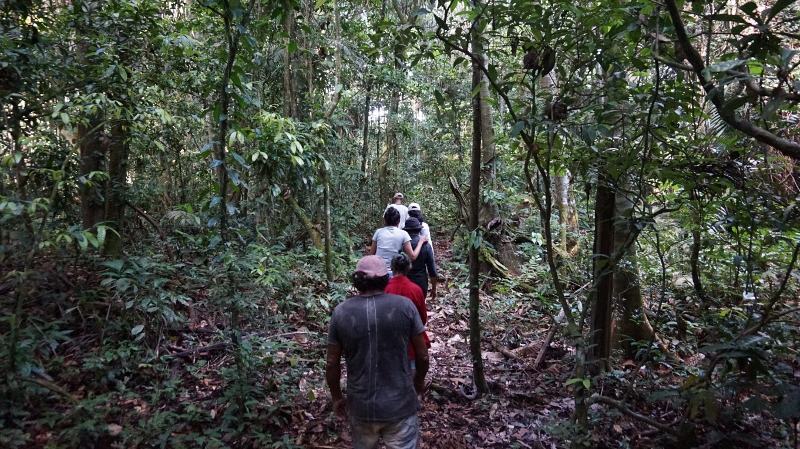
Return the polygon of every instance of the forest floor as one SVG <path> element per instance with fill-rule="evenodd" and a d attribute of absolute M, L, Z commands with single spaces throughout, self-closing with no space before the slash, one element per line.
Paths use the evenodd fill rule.
<path fill-rule="evenodd" d="M 485 375 L 490 387 L 490 393 L 473 400 L 472 359 L 470 354 L 467 304 L 469 291 L 454 284 L 445 271 L 440 270 L 439 296 L 435 300 L 427 299 L 428 316 L 427 331 L 431 341 L 431 366 L 427 378 L 428 388 L 423 397 L 419 414 L 421 431 L 421 447 L 425 449 L 500 448 L 563 448 L 575 439 L 575 429 L 568 422 L 574 408 L 573 388 L 565 385 L 572 376 L 571 351 L 556 338 L 548 347 L 540 366 L 533 366 L 551 326 L 550 320 L 535 310 L 534 301 L 510 304 L 502 297 L 493 297 L 482 292 L 481 301 L 484 306 L 482 351 Z M 303 405 L 302 415 L 286 430 L 297 444 L 310 448 L 346 448 L 352 440 L 348 423 L 333 415 L 322 372 L 315 372 L 306 379 L 308 385 L 316 385 L 315 400 Z M 596 448 L 652 448 L 658 432 L 626 416 L 595 406 L 592 411 L 594 433 L 585 437 L 584 446 Z M 438 265 L 447 267 L 451 248 L 440 238 L 435 248 Z M 663 419 L 675 418 L 675 411 L 667 410 Z M 672 447 L 667 443 L 658 447 Z"/>
<path fill-rule="evenodd" d="M 472 361 L 469 348 L 467 314 L 468 290 L 455 286 L 447 280 L 448 273 L 444 271 L 438 299 L 427 301 L 429 319 L 426 328 L 431 341 L 431 366 L 427 379 L 428 386 L 419 411 L 423 449 L 502 448 L 527 448 L 546 449 L 565 448 L 576 442 L 587 448 L 711 448 L 720 447 L 755 448 L 780 446 L 770 432 L 777 425 L 757 417 L 727 433 L 721 422 L 715 430 L 697 426 L 688 439 L 682 440 L 611 408 L 596 404 L 589 409 L 590 435 L 582 435 L 578 428 L 568 423 L 574 409 L 573 386 L 569 386 L 574 364 L 573 351 L 558 336 L 549 344 L 540 365 L 534 365 L 551 326 L 550 319 L 537 310 L 535 301 L 509 303 L 501 294 L 496 297 L 481 293 L 483 333 L 482 349 L 485 374 L 491 393 L 476 399 L 468 399 L 472 391 Z M 684 409 L 667 400 L 652 400 L 647 397 L 655 390 L 677 392 L 688 376 L 685 372 L 676 372 L 666 363 L 640 366 L 630 360 L 619 363 L 620 369 L 602 380 L 599 389 L 604 396 L 618 399 L 627 398 L 628 407 L 645 417 L 670 426 L 678 422 Z M 312 383 L 317 386 L 314 401 L 304 405 L 303 419 L 295 420 L 287 430 L 297 444 L 310 448 L 346 448 L 352 440 L 348 424 L 333 415 L 322 372 L 317 372 Z M 440 238 L 435 249 L 439 266 L 447 266 L 450 250 Z M 649 391 L 625 387 L 630 380 L 653 389 Z M 720 433 L 718 437 L 703 438 L 714 432 Z M 721 444 L 707 444 L 716 439 Z"/>
<path fill-rule="evenodd" d="M 592 390 L 612 399 L 621 399 L 640 416 L 634 418 L 608 406 L 594 405 L 589 409 L 590 434 L 586 435 L 568 421 L 574 409 L 573 388 L 584 381 L 572 379 L 573 353 L 558 335 L 547 347 L 541 365 L 534 366 L 552 323 L 534 297 L 482 293 L 482 353 L 489 393 L 472 400 L 472 361 L 469 348 L 468 292 L 463 281 L 453 278 L 450 249 L 442 239 L 437 240 L 436 256 L 442 270 L 438 298 L 428 301 L 427 331 L 431 341 L 431 366 L 419 414 L 423 449 L 564 448 L 576 442 L 590 448 L 791 447 L 785 432 L 781 441 L 775 440 L 780 423 L 761 414 L 745 416 L 739 405 L 745 397 L 714 398 L 692 407 L 692 441 L 682 441 L 642 422 L 642 416 L 669 427 L 681 421 L 688 406 L 678 398 L 678 389 L 697 373 L 656 361 L 645 365 L 616 359 L 617 371 L 593 381 Z M 108 367 L 126 365 L 138 343 L 117 341 L 117 347 L 104 347 L 101 320 L 85 318 L 83 328 L 72 333 L 67 344 L 52 344 L 49 372 L 25 379 L 34 384 L 43 403 L 28 403 L 15 422 L 29 437 L 27 447 L 179 447 L 172 444 L 158 445 L 153 439 L 180 439 L 180 447 L 207 447 L 210 438 L 233 447 L 268 447 L 236 430 L 231 369 L 235 364 L 230 342 L 224 339 L 221 305 L 189 312 L 192 323 L 188 329 L 167 331 L 155 344 L 155 359 L 168 361 L 165 365 L 139 363 L 117 372 Z M 325 323 L 293 313 L 277 334 L 266 335 L 269 362 L 249 368 L 263 398 L 247 406 L 256 422 L 273 435 L 283 433 L 283 447 L 348 448 L 352 441 L 348 424 L 334 415 L 324 379 Z M 62 302 L 72 303 L 77 285 L 101 285 L 99 273 L 87 272 L 56 274 L 44 265 L 39 270 L 63 284 Z M 110 302 L 88 303 L 97 310 L 82 306 L 78 313 L 109 318 Z M 42 301 L 35 308 L 39 317 L 57 316 L 60 312 L 51 302 Z M 720 402 L 715 425 L 701 424 L 716 402 Z M 198 283 L 193 299 L 199 301 L 209 294 L 207 286 Z M 726 410 L 739 411 L 737 420 L 727 420 Z M 57 291 L 56 286 L 41 282 L 38 288 Z M 248 336 L 263 330 L 251 323 Z M 62 445 L 48 446 L 51 438 L 59 438 Z M 229 418 L 227 428 L 219 423 Z"/>

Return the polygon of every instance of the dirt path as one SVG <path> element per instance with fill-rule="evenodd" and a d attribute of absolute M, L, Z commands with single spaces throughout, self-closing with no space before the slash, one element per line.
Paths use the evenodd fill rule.
<path fill-rule="evenodd" d="M 490 383 L 491 394 L 475 400 L 466 398 L 472 391 L 472 363 L 469 351 L 467 313 L 468 292 L 447 268 L 451 249 L 441 241 L 436 241 L 435 254 L 444 279 L 439 286 L 439 298 L 428 301 L 428 334 L 431 340 L 431 368 L 428 375 L 429 387 L 423 398 L 420 416 L 422 439 L 421 447 L 434 449 L 487 448 L 545 448 L 556 447 L 543 430 L 547 422 L 567 418 L 572 410 L 571 400 L 562 398 L 566 391 L 562 384 L 569 376 L 569 368 L 561 359 L 565 354 L 553 349 L 539 369 L 533 369 L 533 363 L 544 336 L 548 330 L 547 324 L 529 319 L 532 310 L 522 305 L 511 313 L 503 307 L 493 307 L 494 302 L 503 300 L 486 296 L 481 299 L 490 318 L 484 320 L 483 356 L 486 376 Z M 351 442 L 348 425 L 332 417 L 327 391 L 321 388 L 315 392 L 316 400 L 307 407 L 304 417 L 295 429 L 298 437 L 295 441 L 311 448 L 344 448 Z M 507 350 L 505 354 L 517 356 L 510 359 L 500 351 Z"/>

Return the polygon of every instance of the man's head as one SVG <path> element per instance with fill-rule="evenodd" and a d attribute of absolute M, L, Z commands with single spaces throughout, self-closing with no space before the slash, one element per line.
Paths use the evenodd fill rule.
<path fill-rule="evenodd" d="M 394 195 L 393 200 L 394 204 L 402 204 L 404 197 L 404 195 L 403 194 L 398 192 Z"/>
<path fill-rule="evenodd" d="M 400 221 L 401 217 L 400 211 L 396 208 L 392 207 L 388 207 L 384 214 L 384 221 L 387 226 L 398 226 Z"/>
<path fill-rule="evenodd" d="M 383 291 L 388 283 L 389 278 L 386 264 L 380 256 L 370 255 L 361 258 L 358 262 L 355 271 L 352 276 L 352 281 L 355 288 L 362 292 L 368 292 Z"/>
<path fill-rule="evenodd" d="M 408 207 L 409 211 L 414 210 L 422 211 L 418 203 L 410 203 Z"/>
<path fill-rule="evenodd" d="M 422 213 L 421 210 L 417 209 L 409 209 L 408 215 L 411 217 L 416 218 L 420 223 L 424 222 L 424 218 Z"/>
<path fill-rule="evenodd" d="M 417 218 L 411 217 L 405 220 L 404 229 L 408 234 L 413 236 L 417 234 L 421 231 L 422 227 L 420 222 Z"/>
<path fill-rule="evenodd" d="M 410 269 L 412 263 L 409 257 L 404 253 L 400 253 L 393 257 L 391 261 L 391 267 L 393 274 L 398 275 L 406 275 Z"/>

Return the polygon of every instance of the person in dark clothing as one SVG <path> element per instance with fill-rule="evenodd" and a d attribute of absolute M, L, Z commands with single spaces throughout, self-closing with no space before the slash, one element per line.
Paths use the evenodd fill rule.
<path fill-rule="evenodd" d="M 424 295 L 428 294 L 429 277 L 431 286 L 430 295 L 431 299 L 436 299 L 437 295 L 437 291 L 438 275 L 432 249 L 430 245 L 426 242 L 421 248 L 417 257 L 413 262 L 411 270 L 408 272 L 407 277 L 421 288 Z M 415 246 L 421 237 L 420 234 L 422 227 L 418 219 L 412 217 L 407 220 L 405 230 L 411 238 L 411 246 Z"/>
<path fill-rule="evenodd" d="M 434 262 L 435 260 L 435 255 L 434 246 L 428 223 L 425 221 L 424 216 L 418 203 L 412 203 L 409 205 L 409 209 L 408 213 L 409 217 L 413 217 L 418 219 L 422 227 L 422 228 L 419 234 L 423 237 L 427 237 L 428 241 L 431 246 L 432 253 L 434 253 Z"/>

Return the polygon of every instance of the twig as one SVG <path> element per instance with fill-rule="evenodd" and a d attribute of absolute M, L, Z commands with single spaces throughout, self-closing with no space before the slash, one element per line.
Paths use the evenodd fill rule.
<path fill-rule="evenodd" d="M 556 331 L 559 324 L 558 322 L 554 320 L 548 333 L 546 337 L 534 362 L 533 368 L 536 369 L 540 364 L 543 360 L 545 354 Z"/>
<path fill-rule="evenodd" d="M 77 398 L 64 388 L 57 385 L 45 379 L 41 379 L 22 376 L 16 376 L 19 380 L 35 384 L 50 390 L 62 396 L 74 404 L 79 404 L 79 399 Z"/>
<path fill-rule="evenodd" d="M 676 437 L 680 437 L 680 432 L 674 428 L 648 417 L 635 412 L 628 408 L 624 403 L 604 396 L 594 395 L 586 400 L 587 406 L 591 406 L 594 403 L 600 403 L 608 405 L 616 409 L 626 415 L 650 425 L 662 431 Z"/>
<path fill-rule="evenodd" d="M 492 345 L 496 351 L 500 352 L 501 354 L 507 358 L 517 360 L 518 356 L 500 344 L 496 342 L 492 341 Z"/>

